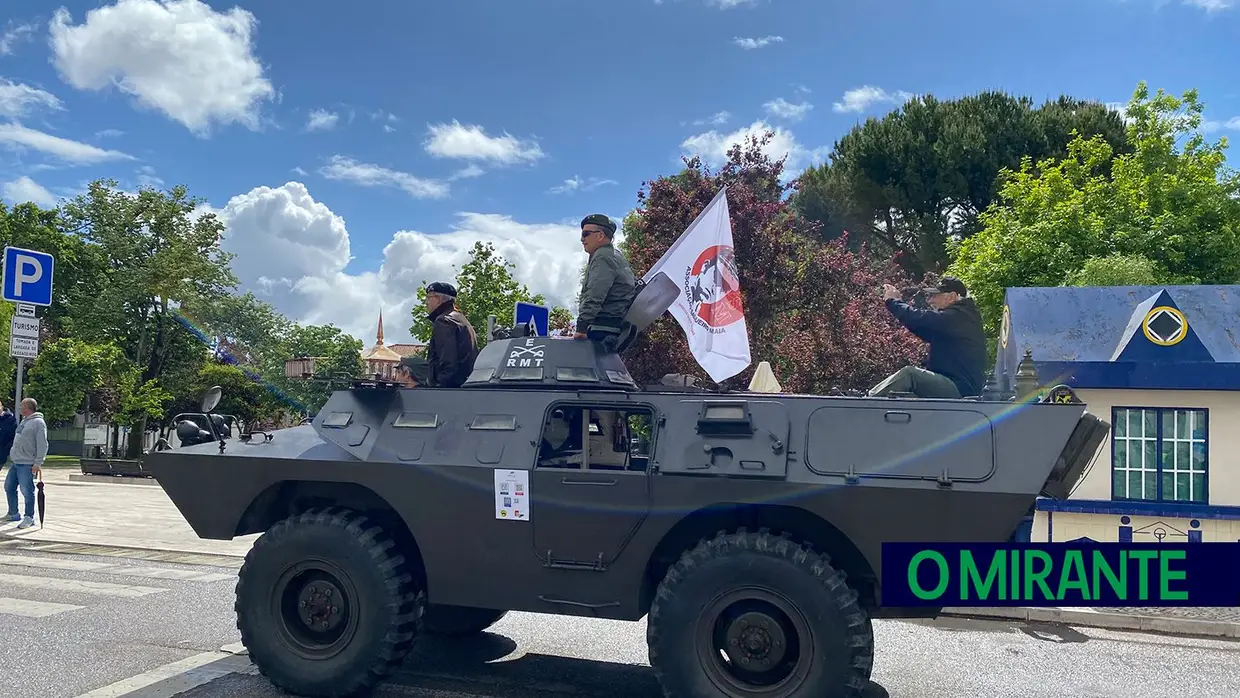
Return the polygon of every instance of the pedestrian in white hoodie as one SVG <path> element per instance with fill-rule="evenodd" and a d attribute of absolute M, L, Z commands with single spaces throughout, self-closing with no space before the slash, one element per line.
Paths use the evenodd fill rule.
<path fill-rule="evenodd" d="M 34 398 L 24 398 L 20 404 L 21 421 L 17 427 L 10 455 L 12 463 L 5 480 L 5 492 L 7 497 L 8 511 L 7 516 L 9 521 L 21 521 L 17 528 L 22 529 L 32 526 L 35 506 L 35 478 L 41 475 L 41 467 L 48 452 L 47 426 Z M 17 490 L 20 483 L 24 500 L 24 516 L 19 516 L 17 508 Z"/>

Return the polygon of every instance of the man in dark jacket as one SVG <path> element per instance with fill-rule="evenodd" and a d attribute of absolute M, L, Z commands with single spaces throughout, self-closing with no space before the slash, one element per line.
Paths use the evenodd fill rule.
<path fill-rule="evenodd" d="M 17 422 L 16 418 L 12 412 L 0 402 L 0 467 L 8 461 L 14 441 Z"/>
<path fill-rule="evenodd" d="M 907 329 L 931 345 L 924 367 L 905 366 L 873 388 L 869 394 L 875 396 L 896 392 L 911 393 L 922 398 L 955 398 L 980 395 L 984 386 L 984 369 L 987 355 L 986 342 L 980 313 L 973 299 L 967 296 L 967 289 L 959 279 L 947 276 L 936 287 L 925 290 L 924 295 L 931 308 L 919 309 L 901 300 L 901 292 L 892 285 L 885 284 L 883 295 L 887 309 Z"/>
<path fill-rule="evenodd" d="M 636 278 L 627 260 L 611 243 L 617 227 L 606 215 L 592 214 L 581 221 L 581 243 L 589 258 L 580 296 L 575 339 L 603 340 L 618 333 L 623 320 L 636 295 Z"/>
<path fill-rule="evenodd" d="M 427 351 L 427 358 L 429 378 L 428 387 L 461 387 L 472 371 L 478 354 L 475 330 L 455 303 L 457 292 L 453 285 L 443 282 L 435 282 L 427 286 L 427 304 L 428 318 L 432 324 L 432 335 Z"/>

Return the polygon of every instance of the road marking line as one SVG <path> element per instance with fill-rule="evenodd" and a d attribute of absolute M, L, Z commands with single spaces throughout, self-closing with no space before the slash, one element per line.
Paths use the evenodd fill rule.
<path fill-rule="evenodd" d="M 117 566 L 111 563 L 107 563 L 57 558 L 45 558 L 9 555 L 0 555 L 0 565 L 20 566 L 75 571 L 93 571 Z"/>
<path fill-rule="evenodd" d="M 20 566 L 71 571 L 80 571 L 99 572 L 127 576 L 202 582 L 211 582 L 235 579 L 236 574 L 214 573 L 206 573 L 196 570 L 168 569 L 149 567 L 128 567 L 112 563 L 54 558 L 44 558 L 9 555 L 0 555 L 0 566 Z"/>
<path fill-rule="evenodd" d="M 201 582 L 210 582 L 236 579 L 237 574 L 211 573 L 205 573 L 195 570 L 151 568 L 134 568 L 118 567 L 109 573 L 140 577 Z"/>
<path fill-rule="evenodd" d="M 65 592 L 124 597 L 138 597 L 166 591 L 168 589 L 131 585 L 124 585 L 99 582 L 24 575 L 0 574 L 0 588 L 11 586 L 46 589 Z"/>
<path fill-rule="evenodd" d="M 81 609 L 81 606 L 48 602 L 42 602 L 4 597 L 0 597 L 0 615 L 11 615 L 30 618 L 40 618 L 68 611 Z"/>
<path fill-rule="evenodd" d="M 244 664 L 249 664 L 248 659 L 218 651 L 201 653 L 116 682 L 80 695 L 74 698 L 122 698 L 150 686 L 151 690 L 141 692 L 141 698 L 167 698 L 227 675 L 233 673 L 244 666 L 238 660 L 245 659 Z"/>

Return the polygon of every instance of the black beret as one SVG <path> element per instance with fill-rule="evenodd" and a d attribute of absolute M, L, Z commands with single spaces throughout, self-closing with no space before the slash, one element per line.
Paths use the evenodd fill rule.
<path fill-rule="evenodd" d="M 455 298 L 457 295 L 457 289 L 452 285 L 445 282 L 433 282 L 427 286 L 427 293 L 436 293 Z"/>
<path fill-rule="evenodd" d="M 938 293 L 949 292 L 956 293 L 963 297 L 967 295 L 967 290 L 962 281 L 955 277 L 949 276 L 944 276 L 938 284 L 934 287 L 927 289 L 926 292 L 933 295 Z"/>
<path fill-rule="evenodd" d="M 584 228 L 587 224 L 592 224 L 603 228 L 614 234 L 616 230 L 616 224 L 610 218 L 603 214 L 591 214 L 582 219 L 580 227 Z"/>

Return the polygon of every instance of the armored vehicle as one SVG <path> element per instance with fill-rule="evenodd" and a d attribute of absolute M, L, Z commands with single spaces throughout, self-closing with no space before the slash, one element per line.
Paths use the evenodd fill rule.
<path fill-rule="evenodd" d="M 667 306 L 635 303 L 616 343 L 516 335 L 487 344 L 465 386 L 453 389 L 404 388 L 374 380 L 335 392 L 309 425 L 151 454 L 148 467 L 199 537 L 218 540 L 262 532 L 240 568 L 236 592 L 237 625 L 254 664 L 273 682 L 292 694 L 322 697 L 361 693 L 397 669 L 415 641 L 482 632 L 510 611 L 647 621 L 649 660 L 666 697 L 832 698 L 858 695 L 870 678 L 874 647 L 871 619 L 937 615 L 938 611 L 884 606 L 880 546 L 884 541 L 1007 542 L 1039 496 L 1067 497 L 1109 428 L 1077 401 L 1019 402 L 716 392 L 635 384 L 619 354 Z"/>

